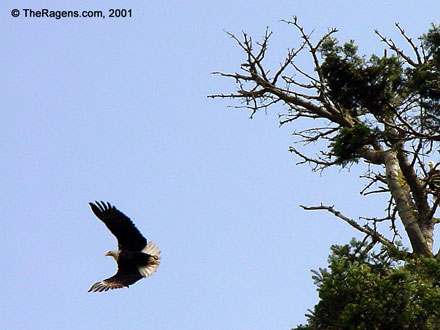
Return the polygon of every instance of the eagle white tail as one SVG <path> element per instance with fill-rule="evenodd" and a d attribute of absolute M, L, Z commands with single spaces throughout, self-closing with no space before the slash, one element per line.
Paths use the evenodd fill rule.
<path fill-rule="evenodd" d="M 150 276 L 156 272 L 159 265 L 161 261 L 160 251 L 155 243 L 151 242 L 149 242 L 142 251 L 144 253 L 148 254 L 152 256 L 149 261 L 147 265 L 138 267 L 140 274 L 145 278 Z"/>

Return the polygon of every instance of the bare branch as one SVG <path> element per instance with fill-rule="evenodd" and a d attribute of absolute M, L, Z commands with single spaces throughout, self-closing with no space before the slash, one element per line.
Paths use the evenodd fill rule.
<path fill-rule="evenodd" d="M 407 41 L 411 46 L 413 50 L 416 55 L 418 63 L 420 64 L 422 63 L 422 59 L 418 50 L 418 47 L 414 45 L 413 41 L 412 43 L 412 38 L 408 37 L 405 32 L 398 23 L 395 23 L 396 26 L 399 30 L 401 34 Z"/>
<path fill-rule="evenodd" d="M 304 210 L 325 210 L 333 214 L 337 217 L 348 223 L 348 224 L 356 229 L 361 232 L 369 236 L 378 241 L 389 248 L 395 249 L 394 244 L 376 231 L 371 228 L 367 225 L 362 226 L 356 222 L 356 221 L 345 216 L 339 211 L 335 210 L 333 206 L 326 206 L 321 204 L 320 206 L 311 206 L 311 207 L 300 205 Z"/>
<path fill-rule="evenodd" d="M 336 162 L 335 161 L 331 162 L 330 161 L 326 161 L 320 158 L 311 158 L 306 156 L 300 152 L 295 148 L 293 146 L 289 146 L 289 151 L 297 155 L 301 158 L 302 158 L 302 161 L 298 162 L 297 161 L 297 165 L 308 163 L 312 165 L 313 171 L 323 170 L 324 169 L 328 167 L 336 164 Z"/>
<path fill-rule="evenodd" d="M 403 52 L 403 50 L 399 49 L 392 39 L 388 39 L 381 35 L 379 31 L 375 29 L 375 33 L 380 37 L 381 41 L 385 43 L 388 47 L 401 57 L 409 64 L 414 67 L 418 66 L 418 63 L 414 62 L 410 57 Z"/>

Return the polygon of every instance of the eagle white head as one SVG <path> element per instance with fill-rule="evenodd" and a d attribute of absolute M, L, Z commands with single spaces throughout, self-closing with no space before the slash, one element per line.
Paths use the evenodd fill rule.
<path fill-rule="evenodd" d="M 428 161 L 427 164 L 429 166 L 430 170 L 433 170 L 436 166 L 436 164 L 432 161 Z"/>
<path fill-rule="evenodd" d="M 110 256 L 114 258 L 116 262 L 119 260 L 119 256 L 120 252 L 119 250 L 113 250 L 108 252 L 104 255 L 106 256 Z"/>

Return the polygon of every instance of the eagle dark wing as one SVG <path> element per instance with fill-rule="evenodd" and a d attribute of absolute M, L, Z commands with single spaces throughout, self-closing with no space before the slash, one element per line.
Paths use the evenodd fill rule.
<path fill-rule="evenodd" d="M 118 240 L 119 249 L 127 249 L 133 251 L 140 251 L 147 245 L 147 241 L 138 230 L 130 219 L 121 212 L 107 202 L 106 203 L 102 202 L 89 203 L 90 206 L 93 212 L 99 219 L 103 221 L 106 226 Z M 107 279 L 106 281 L 111 279 Z"/>
<path fill-rule="evenodd" d="M 115 275 L 111 277 L 95 283 L 89 290 L 88 292 L 98 292 L 107 291 L 111 289 L 116 289 L 126 287 L 133 284 L 139 280 L 143 278 L 136 267 L 132 268 L 122 268 L 120 267 Z"/>

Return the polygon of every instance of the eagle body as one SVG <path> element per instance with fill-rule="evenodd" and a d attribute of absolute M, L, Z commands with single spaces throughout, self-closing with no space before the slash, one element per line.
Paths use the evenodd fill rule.
<path fill-rule="evenodd" d="M 143 278 L 151 276 L 157 269 L 161 261 L 160 252 L 157 246 L 152 242 L 148 242 L 138 230 L 130 219 L 114 207 L 108 203 L 101 202 L 89 203 L 93 212 L 106 226 L 118 240 L 118 250 L 108 252 L 105 256 L 112 256 L 117 263 L 118 267 L 117 273 L 111 277 L 95 283 L 89 290 L 89 292 L 99 292 L 126 287 L 133 284 Z"/>
<path fill-rule="evenodd" d="M 121 263 L 129 264 L 130 263 L 134 264 L 138 266 L 146 266 L 148 263 L 151 257 L 151 255 L 142 252 L 126 250 L 123 250 L 119 252 L 118 260 L 117 261 Z"/>

